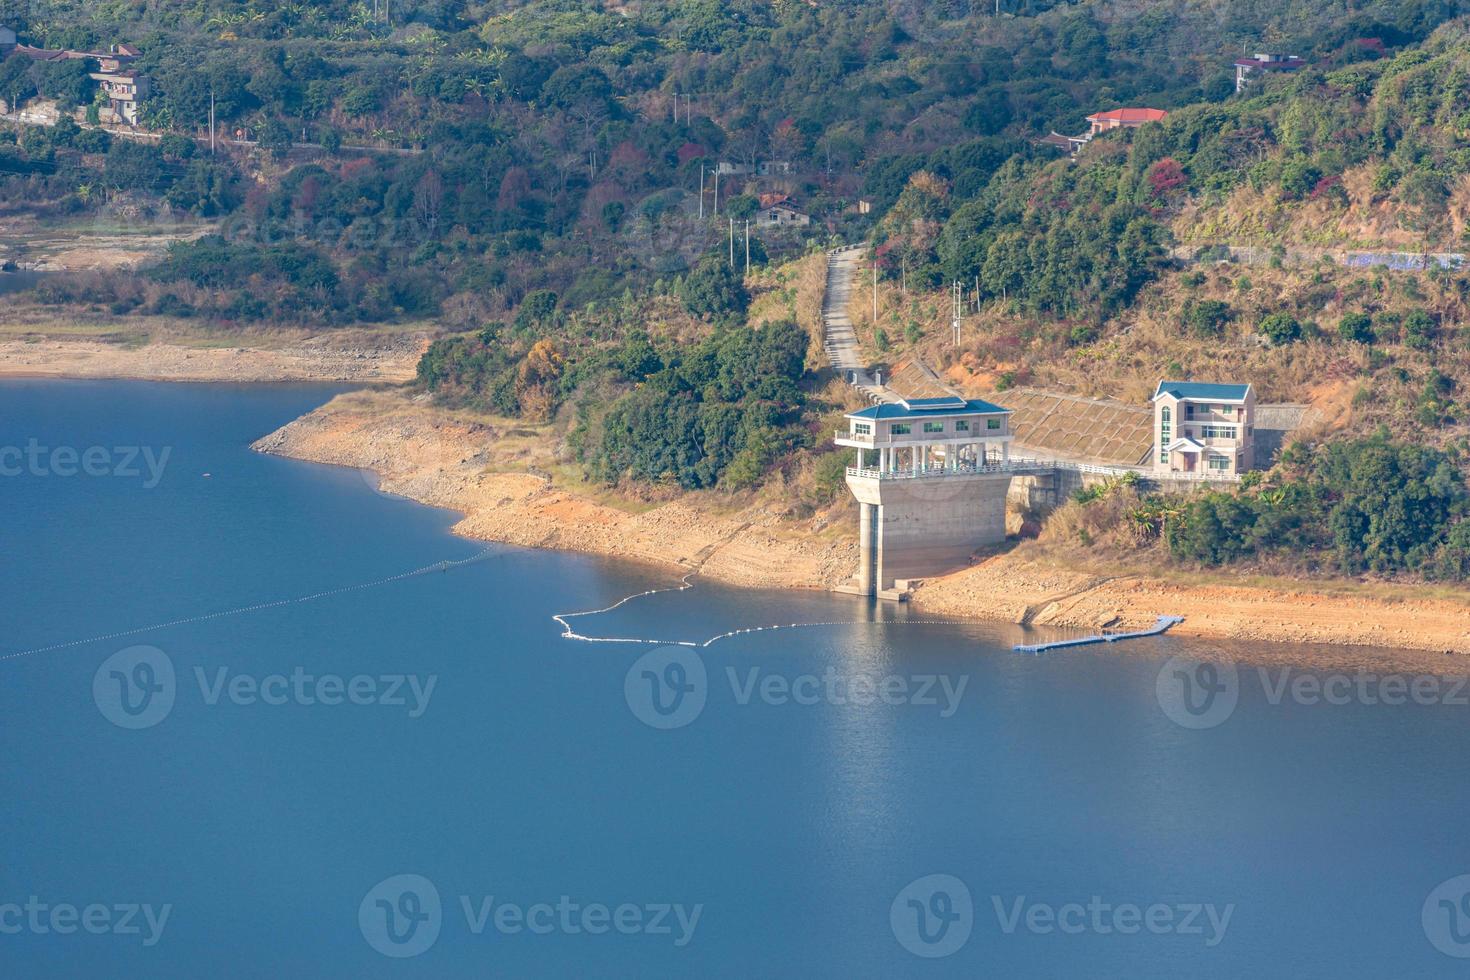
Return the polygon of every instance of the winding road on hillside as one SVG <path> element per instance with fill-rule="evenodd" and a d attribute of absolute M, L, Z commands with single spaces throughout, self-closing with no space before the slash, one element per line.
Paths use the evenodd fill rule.
<path fill-rule="evenodd" d="M 849 303 L 855 288 L 865 246 L 859 245 L 832 250 L 829 254 L 825 291 L 823 300 L 824 348 L 833 367 L 847 381 L 873 402 L 896 402 L 899 396 L 886 386 L 875 383 L 873 375 L 862 361 L 861 350 L 848 310 Z"/>

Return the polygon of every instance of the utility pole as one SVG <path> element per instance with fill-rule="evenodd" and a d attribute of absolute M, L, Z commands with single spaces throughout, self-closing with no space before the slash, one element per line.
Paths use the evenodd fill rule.
<path fill-rule="evenodd" d="M 745 222 L 745 258 L 744 273 L 748 278 L 750 271 L 750 223 L 748 218 Z"/>
<path fill-rule="evenodd" d="M 679 93 L 675 90 L 673 94 L 673 122 L 676 126 L 678 123 Z"/>
<path fill-rule="evenodd" d="M 699 199 L 699 218 L 702 222 L 704 216 L 705 170 L 705 166 L 701 164 Z"/>
<path fill-rule="evenodd" d="M 953 340 L 956 348 L 960 347 L 961 335 L 962 295 L 960 283 L 957 278 L 952 284 L 952 322 Z"/>
<path fill-rule="evenodd" d="M 713 196 L 713 213 L 714 217 L 718 217 L 718 205 L 719 179 L 720 173 L 717 166 L 714 177 Z"/>
<path fill-rule="evenodd" d="M 734 233 L 733 217 L 729 217 L 729 264 L 732 271 L 734 267 L 734 250 L 733 231 Z"/>
<path fill-rule="evenodd" d="M 211 156 L 214 156 L 216 152 L 216 116 L 215 93 L 212 85 L 211 89 L 209 121 L 210 135 L 210 148 Z"/>
<path fill-rule="evenodd" d="M 685 119 L 686 125 L 692 125 L 692 94 L 685 92 L 686 110 Z"/>
<path fill-rule="evenodd" d="M 875 327 L 878 321 L 879 310 L 878 291 L 878 265 L 875 258 L 872 267 L 872 319 Z"/>

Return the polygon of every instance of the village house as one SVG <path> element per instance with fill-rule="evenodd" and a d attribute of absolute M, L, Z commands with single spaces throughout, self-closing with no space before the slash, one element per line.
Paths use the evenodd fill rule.
<path fill-rule="evenodd" d="M 1162 122 L 1169 114 L 1163 110 L 1147 108 L 1123 108 L 1086 116 L 1090 129 L 1076 136 L 1067 136 L 1053 131 L 1046 136 L 1036 139 L 1035 143 L 1074 155 L 1098 134 L 1121 128 L 1133 129 L 1150 122 Z"/>
<path fill-rule="evenodd" d="M 15 52 L 37 61 L 87 60 L 96 63 L 96 70 L 88 72 L 89 78 L 96 81 L 108 104 L 101 111 L 101 122 L 116 123 L 138 126 L 140 104 L 149 94 L 149 78 L 128 66 L 142 54 L 138 48 L 129 44 L 113 44 L 107 52 L 36 48 L 25 45 L 15 46 Z"/>
<path fill-rule="evenodd" d="M 758 227 L 773 227 L 806 226 L 810 224 L 810 216 L 787 203 L 778 203 L 762 208 L 756 212 L 755 221 Z"/>
<path fill-rule="evenodd" d="M 1234 64 L 1236 71 L 1236 93 L 1241 91 L 1248 85 L 1248 76 L 1254 72 L 1292 72 L 1306 65 L 1306 61 L 1298 56 L 1268 53 L 1256 53 L 1253 57 L 1236 60 Z"/>
<path fill-rule="evenodd" d="M 1167 118 L 1168 113 L 1163 110 L 1148 108 L 1122 108 L 1103 112 L 1095 113 L 1086 117 L 1091 128 L 1090 136 L 1121 128 L 1133 129 L 1151 122 L 1160 122 Z"/>
<path fill-rule="evenodd" d="M 1154 444 L 1156 448 L 1153 465 L 1155 475 L 1164 476 L 1233 479 L 1254 467 L 1255 396 L 1251 385 L 1182 381 L 1160 381 L 1152 400 L 1154 411 Z"/>
<path fill-rule="evenodd" d="M 4 25 L 0 25 L 0 57 L 8 56 L 17 45 L 17 36 L 14 30 Z"/>

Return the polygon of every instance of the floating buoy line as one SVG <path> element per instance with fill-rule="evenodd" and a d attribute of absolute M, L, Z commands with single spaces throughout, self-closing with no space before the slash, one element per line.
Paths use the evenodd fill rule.
<path fill-rule="evenodd" d="M 677 585 L 647 590 L 626 596 L 610 605 L 599 609 L 554 614 L 551 618 L 563 627 L 562 638 L 586 643 L 608 643 L 705 648 L 721 640 L 744 635 L 792 629 L 832 628 L 850 626 L 899 625 L 957 625 L 955 620 L 921 620 L 915 619 L 893 620 L 857 620 L 764 625 L 740 628 L 721 633 L 704 640 L 671 640 L 640 637 L 610 637 L 585 635 L 576 631 L 567 620 L 576 618 L 594 616 L 609 612 L 637 599 L 669 592 L 681 592 L 694 587 L 690 580 L 698 572 L 690 572 L 683 577 Z"/>

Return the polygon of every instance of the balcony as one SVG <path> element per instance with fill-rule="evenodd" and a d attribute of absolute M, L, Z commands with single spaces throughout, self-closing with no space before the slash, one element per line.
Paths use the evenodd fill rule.
<path fill-rule="evenodd" d="M 886 480 L 904 480 L 973 475 L 1002 474 L 1013 474 L 1019 471 L 1033 471 L 1038 468 L 1036 462 L 1010 461 L 979 465 L 967 464 L 951 469 L 940 467 L 922 468 L 916 472 L 910 469 L 883 471 L 873 468 L 846 467 L 846 475 L 852 478 Z"/>

